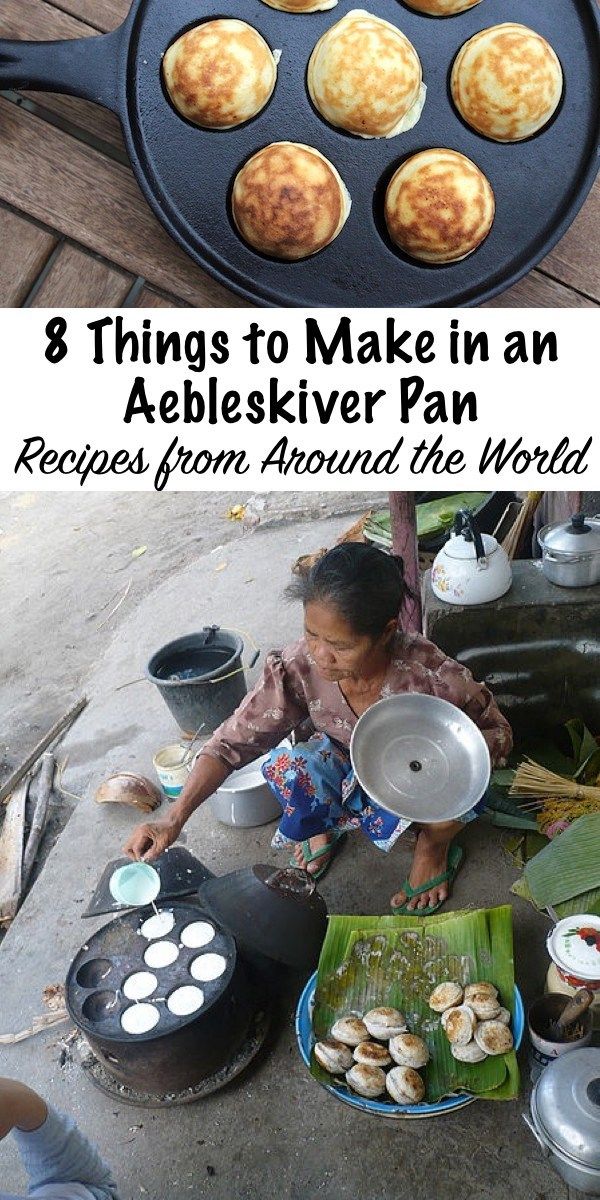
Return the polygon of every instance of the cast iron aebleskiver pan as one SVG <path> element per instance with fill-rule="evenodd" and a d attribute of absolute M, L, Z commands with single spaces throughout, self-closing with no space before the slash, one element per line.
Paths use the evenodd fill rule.
<path fill-rule="evenodd" d="M 599 15 L 595 0 L 487 0 L 455 18 L 425 18 L 397 0 L 343 0 L 328 12 L 300 15 L 274 10 L 257 0 L 221 5 L 218 0 L 136 0 L 121 29 L 103 36 L 61 43 L 0 42 L 0 86 L 68 92 L 102 104 L 119 114 L 132 164 L 147 200 L 168 231 L 201 266 L 245 298 L 263 305 L 338 306 L 453 306 L 478 304 L 497 294 L 533 267 L 564 234 L 592 185 L 597 168 L 600 113 Z M 313 111 L 306 89 L 306 66 L 315 42 L 330 25 L 360 5 L 401 27 L 421 56 L 428 95 L 422 119 L 411 132 L 389 140 L 366 141 L 332 129 Z M 332 160 L 349 188 L 353 203 L 350 217 L 338 238 L 317 256 L 297 263 L 281 263 L 257 254 L 240 240 L 231 221 L 228 202 L 231 184 L 239 166 L 258 149 L 275 140 L 300 141 L 314 146 Z M 463 42 L 482 28 L 511 20 L 532 26 L 550 41 L 562 62 L 566 95 L 553 123 L 534 138 L 516 145 L 501 145 L 481 138 L 462 123 L 449 98 L 448 81 L 452 61 Z M 473 159 L 489 177 L 497 199 L 497 214 L 491 234 L 481 248 L 461 263 L 435 268 L 410 262 L 388 242 L 382 217 L 383 194 L 389 177 L 402 160 L 418 150 L 438 145 L 457 149 Z M 223 15 L 241 17 L 258 29 L 273 49 L 283 50 L 275 91 L 266 109 L 248 124 L 231 131 L 205 132 L 182 120 L 170 105 L 161 84 L 161 58 L 167 47 L 182 31 L 201 20 Z"/>

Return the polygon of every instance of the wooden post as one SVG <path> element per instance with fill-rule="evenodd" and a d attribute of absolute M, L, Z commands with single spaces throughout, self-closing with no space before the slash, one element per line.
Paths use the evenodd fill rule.
<path fill-rule="evenodd" d="M 414 492 L 389 493 L 393 553 L 402 556 L 404 563 L 405 579 L 416 598 L 414 602 L 409 601 L 401 615 L 402 628 L 407 631 L 422 632 L 421 584 L 418 557 L 418 545 L 416 529 L 416 509 Z"/>
<path fill-rule="evenodd" d="M 0 837 L 0 925 L 10 923 L 16 914 L 19 905 L 22 889 L 22 864 L 26 809 L 26 803 L 29 781 L 25 780 L 15 790 L 9 798 Z"/>

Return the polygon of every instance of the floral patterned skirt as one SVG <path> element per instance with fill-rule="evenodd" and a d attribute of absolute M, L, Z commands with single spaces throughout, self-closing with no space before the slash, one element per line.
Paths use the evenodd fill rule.
<path fill-rule="evenodd" d="M 387 812 L 375 804 L 360 788 L 351 766 L 349 751 L 322 733 L 314 733 L 307 742 L 284 748 L 277 746 L 262 767 L 263 774 L 282 808 L 282 818 L 274 841 L 275 845 L 301 841 L 335 828 L 344 831 L 360 828 L 379 849 L 388 852 L 410 823 Z"/>
<path fill-rule="evenodd" d="M 262 766 L 262 772 L 282 808 L 282 817 L 272 845 L 278 846 L 307 839 L 335 828 L 342 831 L 361 829 L 377 848 L 387 852 L 412 822 L 390 813 L 376 805 L 360 787 L 351 765 L 349 750 L 331 739 L 326 734 L 317 732 L 306 742 L 294 746 L 276 747 Z M 481 809 L 481 803 L 458 818 L 464 824 L 476 819 Z"/>

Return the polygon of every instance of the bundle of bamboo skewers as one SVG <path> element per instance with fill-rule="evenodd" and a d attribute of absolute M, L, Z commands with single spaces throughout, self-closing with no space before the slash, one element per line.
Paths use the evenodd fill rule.
<path fill-rule="evenodd" d="M 517 769 L 509 791 L 510 795 L 527 799 L 528 802 L 520 806 L 524 812 L 535 813 L 540 828 L 544 831 L 559 822 L 570 822 L 584 815 L 600 812 L 600 786 L 581 784 L 575 779 L 569 779 L 547 769 L 530 758 L 525 758 Z"/>

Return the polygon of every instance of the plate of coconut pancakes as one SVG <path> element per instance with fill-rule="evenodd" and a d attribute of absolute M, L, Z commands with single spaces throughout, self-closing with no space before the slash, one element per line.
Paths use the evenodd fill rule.
<path fill-rule="evenodd" d="M 222 281 L 255 303 L 291 305 L 470 305 L 489 299 L 528 271 L 563 235 L 591 187 L 597 167 L 600 102 L 598 71 L 598 14 L 594 0 L 417 0 L 363 0 L 366 8 L 355 8 L 356 0 L 248 0 L 243 7 L 233 2 L 226 17 L 207 0 L 175 0 L 159 12 L 150 0 L 140 27 L 139 48 L 145 53 L 129 115 L 139 126 L 137 151 L 145 163 L 154 206 L 188 251 Z"/>
<path fill-rule="evenodd" d="M 452 1058 L 459 1064 L 480 1064 L 490 1057 L 503 1055 L 519 1047 L 524 1027 L 524 1014 L 521 995 L 515 986 L 513 1014 L 502 1003 L 502 997 L 494 983 L 486 979 L 464 985 L 454 980 L 445 980 L 435 986 L 428 998 L 430 1020 L 420 1025 L 420 1035 L 410 1030 L 410 1016 L 398 1009 L 387 1006 L 376 1006 L 363 1013 L 352 1011 L 337 1015 L 326 1038 L 316 1039 L 312 1028 L 317 974 L 308 981 L 298 1004 L 296 1030 L 300 1053 L 306 1065 L 321 1068 L 317 1076 L 331 1094 L 349 1105 L 379 1116 L 398 1118 L 415 1118 L 442 1115 L 473 1102 L 478 1097 L 464 1090 L 431 1102 L 427 1094 L 427 1070 L 436 1051 L 435 1039 L 425 1034 L 426 1028 L 431 1034 L 438 1025 L 448 1043 Z"/>

